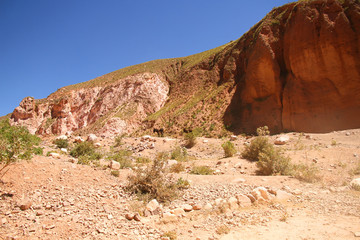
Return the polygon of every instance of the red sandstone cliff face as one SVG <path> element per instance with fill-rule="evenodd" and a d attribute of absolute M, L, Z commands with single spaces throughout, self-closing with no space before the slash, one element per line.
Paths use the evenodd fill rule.
<path fill-rule="evenodd" d="M 236 48 L 246 52 L 241 58 L 237 58 L 237 64 L 245 65 L 237 70 L 235 79 L 237 90 L 230 105 L 225 114 L 225 122 L 231 125 L 235 131 L 253 132 L 259 126 L 268 125 L 273 132 L 287 131 L 324 132 L 335 130 L 360 127 L 360 67 L 360 6 L 358 1 L 346 1 L 342 4 L 333 0 L 326 1 L 313 1 L 289 4 L 275 10 L 255 30 L 258 34 L 251 47 L 247 49 L 245 44 L 241 41 Z"/>
<path fill-rule="evenodd" d="M 25 125 L 38 134 L 58 134 L 88 128 L 104 134 L 113 135 L 125 132 L 132 132 L 140 127 L 164 127 L 168 133 L 178 133 L 184 128 L 192 128 L 201 127 L 213 136 L 222 132 L 224 127 L 236 133 L 252 133 L 260 126 L 268 125 L 272 133 L 287 131 L 310 132 L 323 132 L 360 127 L 360 38 L 360 0 L 313 0 L 287 4 L 272 11 L 241 38 L 224 46 L 210 55 L 199 55 L 165 61 L 155 61 L 148 63 L 153 71 L 155 65 L 160 64 L 155 73 L 147 73 L 128 76 L 108 84 L 116 74 L 102 76 L 96 80 L 103 84 L 65 92 L 64 98 L 59 98 L 61 91 L 40 103 L 27 98 L 15 109 L 11 117 L 13 124 Z"/>

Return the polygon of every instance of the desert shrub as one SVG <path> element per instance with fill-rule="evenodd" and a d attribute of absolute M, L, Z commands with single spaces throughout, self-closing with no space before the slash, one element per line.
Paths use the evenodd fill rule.
<path fill-rule="evenodd" d="M 226 142 L 222 144 L 222 147 L 224 151 L 225 157 L 231 157 L 235 155 L 236 151 L 235 147 L 233 143 L 229 141 L 226 141 Z"/>
<path fill-rule="evenodd" d="M 184 136 L 185 144 L 184 146 L 187 148 L 191 148 L 195 146 L 196 144 L 196 139 L 197 137 L 195 133 L 193 132 L 188 132 L 190 133 L 186 133 L 185 138 Z"/>
<path fill-rule="evenodd" d="M 185 170 L 185 168 L 183 164 L 179 162 L 170 166 L 170 172 L 175 173 L 179 173 Z"/>
<path fill-rule="evenodd" d="M 318 181 L 321 178 L 319 174 L 319 169 L 313 164 L 309 165 L 301 164 L 297 164 L 293 165 L 292 175 L 299 180 L 311 183 Z"/>
<path fill-rule="evenodd" d="M 176 184 L 178 189 L 186 189 L 190 187 L 190 185 L 189 181 L 184 179 L 180 177 L 177 181 L 177 182 Z"/>
<path fill-rule="evenodd" d="M 4 120 L 0 122 L 0 164 L 3 164 L 0 168 L 0 179 L 7 171 L 7 167 L 18 159 L 30 159 L 33 153 L 38 152 L 35 146 L 39 145 L 41 139 L 38 137 L 29 133 L 29 132 L 25 127 L 11 126 L 8 120 Z"/>
<path fill-rule="evenodd" d="M 36 155 L 43 155 L 43 148 L 41 147 L 34 147 L 33 149 L 33 153 Z"/>
<path fill-rule="evenodd" d="M 172 160 L 173 159 L 179 161 L 187 161 L 187 152 L 186 148 L 180 147 L 181 146 L 177 146 L 171 151 L 170 155 Z"/>
<path fill-rule="evenodd" d="M 78 159 L 77 163 L 83 165 L 91 165 L 91 164 L 93 160 L 92 160 L 86 155 L 81 155 L 83 156 L 79 156 Z"/>
<path fill-rule="evenodd" d="M 123 139 L 125 135 L 126 134 L 121 134 L 123 135 L 119 135 L 115 137 L 115 140 L 114 147 L 118 147 L 122 145 L 123 145 Z"/>
<path fill-rule="evenodd" d="M 137 164 L 146 164 L 151 162 L 151 159 L 146 157 L 136 157 L 135 161 L 136 161 Z"/>
<path fill-rule="evenodd" d="M 177 240 L 177 233 L 174 231 L 168 231 L 161 235 L 161 238 L 167 238 L 171 240 Z"/>
<path fill-rule="evenodd" d="M 251 141 L 250 145 L 247 145 L 241 155 L 244 158 L 251 161 L 259 161 L 259 154 L 262 152 L 269 152 L 273 146 L 269 141 L 268 137 L 267 136 L 269 133 L 268 129 L 265 125 L 265 127 L 261 127 L 257 129 L 257 133 L 258 135 L 255 139 Z"/>
<path fill-rule="evenodd" d="M 75 144 L 77 145 L 70 151 L 70 155 L 73 157 L 79 158 L 80 157 L 87 158 L 90 160 L 98 160 L 103 156 L 98 152 L 96 151 L 94 145 L 90 142 L 82 142 L 82 143 Z"/>
<path fill-rule="evenodd" d="M 57 147 L 61 149 L 62 148 L 68 148 L 69 144 L 68 140 L 66 139 L 57 139 L 52 142 L 57 146 Z"/>
<path fill-rule="evenodd" d="M 191 171 L 190 173 L 192 174 L 201 175 L 212 175 L 214 171 L 214 170 L 207 166 L 194 166 Z"/>
<path fill-rule="evenodd" d="M 166 168 L 165 168 L 169 154 L 161 152 L 155 158 L 152 165 L 144 169 L 140 168 L 135 171 L 135 174 L 128 177 L 128 181 L 127 190 L 131 192 L 139 195 L 139 198 L 146 199 L 156 199 L 160 202 L 167 202 L 177 197 L 178 193 L 178 188 L 175 181 L 170 177 L 166 176 Z M 140 195 L 147 195 L 145 197 Z"/>
<path fill-rule="evenodd" d="M 287 156 L 284 156 L 280 149 L 276 149 L 272 146 L 264 149 L 264 150 L 260 152 L 258 157 L 259 161 L 256 164 L 258 168 L 257 170 L 257 174 L 260 175 L 286 175 L 291 174 L 292 167 L 291 163 L 291 159 Z"/>
<path fill-rule="evenodd" d="M 120 167 L 121 169 L 126 168 L 131 168 L 133 164 L 131 158 L 131 152 L 126 150 L 120 150 L 115 153 L 109 156 L 109 159 L 112 160 L 116 161 L 120 163 Z"/>

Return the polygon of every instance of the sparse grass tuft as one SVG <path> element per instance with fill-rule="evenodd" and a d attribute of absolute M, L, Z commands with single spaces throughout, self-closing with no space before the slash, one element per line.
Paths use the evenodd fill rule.
<path fill-rule="evenodd" d="M 184 165 L 180 162 L 177 163 L 170 166 L 170 172 L 173 173 L 179 173 L 184 171 L 185 169 Z"/>
<path fill-rule="evenodd" d="M 212 175 L 214 171 L 214 170 L 207 166 L 194 166 L 191 171 L 190 173 L 192 174 L 201 175 Z"/>
<path fill-rule="evenodd" d="M 288 156 L 284 156 L 280 149 L 276 149 L 273 147 L 269 148 L 267 148 L 259 154 L 259 160 L 256 164 L 258 168 L 256 172 L 257 172 L 258 175 L 287 175 L 291 174 L 291 169 L 292 167 L 290 158 Z"/>
<path fill-rule="evenodd" d="M 235 155 L 236 154 L 236 150 L 234 144 L 232 142 L 228 141 L 227 141 L 226 142 L 222 144 L 222 147 L 224 151 L 225 155 L 225 157 L 231 157 Z"/>
<path fill-rule="evenodd" d="M 296 178 L 302 181 L 313 183 L 321 179 L 320 175 L 319 174 L 319 169 L 313 164 L 309 165 L 301 164 L 296 164 L 294 165 L 293 166 L 292 175 Z"/>
<path fill-rule="evenodd" d="M 73 157 L 79 158 L 78 159 L 78 163 L 80 164 L 84 164 L 89 165 L 92 161 L 97 160 L 98 160 L 102 157 L 101 153 L 97 152 L 93 144 L 89 142 L 81 142 L 83 143 L 79 143 L 70 151 L 70 155 Z"/>

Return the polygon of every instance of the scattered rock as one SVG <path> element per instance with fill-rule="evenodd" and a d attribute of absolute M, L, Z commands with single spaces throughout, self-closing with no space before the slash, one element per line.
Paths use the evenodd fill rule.
<path fill-rule="evenodd" d="M 250 207 L 252 203 L 252 200 L 248 197 L 242 194 L 238 194 L 237 196 L 236 194 L 236 198 L 240 207 Z"/>
<path fill-rule="evenodd" d="M 360 191 L 360 178 L 355 178 L 357 179 L 353 179 L 350 183 L 350 186 L 354 189 Z"/>
<path fill-rule="evenodd" d="M 133 220 L 135 215 L 131 213 L 127 213 L 125 216 L 126 219 L 129 220 Z"/>
<path fill-rule="evenodd" d="M 120 163 L 116 161 L 112 160 L 110 163 L 110 168 L 113 170 L 119 170 L 121 167 Z"/>
<path fill-rule="evenodd" d="M 74 143 L 80 143 L 84 142 L 84 139 L 79 136 L 78 136 L 74 138 Z"/>
<path fill-rule="evenodd" d="M 61 150 L 60 148 L 61 152 L 66 153 L 68 153 L 68 150 L 65 148 L 61 148 Z"/>
<path fill-rule="evenodd" d="M 20 209 L 23 211 L 24 211 L 30 208 L 32 204 L 32 202 L 30 200 L 26 199 L 27 200 L 22 200 L 19 205 Z"/>
<path fill-rule="evenodd" d="M 57 137 L 56 140 L 66 140 L 69 138 L 65 135 L 61 135 Z"/>
<path fill-rule="evenodd" d="M 165 212 L 164 214 L 163 212 L 163 216 L 162 219 L 166 222 L 170 222 L 175 221 L 177 220 L 177 216 L 169 212 Z"/>
<path fill-rule="evenodd" d="M 281 190 L 277 190 L 276 192 L 276 196 L 275 198 L 276 200 L 281 202 L 289 200 L 292 196 L 292 194 L 288 193 L 285 191 Z"/>
<path fill-rule="evenodd" d="M 94 134 L 89 134 L 87 138 L 87 141 L 91 142 L 95 142 L 97 140 L 97 136 Z"/>
<path fill-rule="evenodd" d="M 160 209 L 160 205 L 156 199 L 154 199 L 150 201 L 146 206 L 146 210 L 151 211 L 149 212 L 153 214 L 159 207 Z"/>
<path fill-rule="evenodd" d="M 287 141 L 288 143 L 290 139 L 289 136 L 285 135 L 284 135 L 277 137 L 275 141 L 274 142 L 275 145 L 283 145 L 287 143 Z"/>
<path fill-rule="evenodd" d="M 233 210 L 238 208 L 239 207 L 237 198 L 233 197 L 230 197 L 227 202 L 228 202 L 230 209 L 231 209 Z"/>
<path fill-rule="evenodd" d="M 136 213 L 133 218 L 135 221 L 141 221 L 141 219 L 139 213 Z"/>
<path fill-rule="evenodd" d="M 230 137 L 230 141 L 235 141 L 239 138 L 235 135 L 231 135 Z"/>
<path fill-rule="evenodd" d="M 180 208 L 176 208 L 172 210 L 171 213 L 179 217 L 183 216 L 185 213 L 184 209 Z"/>
<path fill-rule="evenodd" d="M 60 159 L 60 154 L 53 152 L 52 152 L 48 155 L 50 156 L 57 159 Z"/>
<path fill-rule="evenodd" d="M 194 204 L 193 206 L 193 210 L 201 210 L 202 209 L 202 205 L 200 204 Z M 212 206 L 211 205 L 211 207 L 212 207 Z M 210 207 L 210 209 L 211 209 L 211 208 Z"/>
<path fill-rule="evenodd" d="M 182 205 L 184 206 L 182 207 L 184 211 L 189 212 L 193 210 L 193 206 L 192 206 L 188 204 L 184 204 L 186 205 Z"/>

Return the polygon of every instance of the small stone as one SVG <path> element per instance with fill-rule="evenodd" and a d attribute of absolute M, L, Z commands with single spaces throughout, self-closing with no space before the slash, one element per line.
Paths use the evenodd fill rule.
<path fill-rule="evenodd" d="M 169 212 L 165 212 L 163 215 L 163 220 L 166 222 L 176 221 L 177 219 L 176 215 L 173 214 Z"/>
<path fill-rule="evenodd" d="M 95 142 L 97 140 L 97 136 L 94 134 L 89 134 L 87 140 L 87 141 L 91 142 Z"/>
<path fill-rule="evenodd" d="M 48 155 L 50 156 L 57 159 L 60 159 L 60 154 L 52 152 Z"/>
<path fill-rule="evenodd" d="M 65 135 L 61 135 L 57 137 L 56 140 L 66 140 L 69 138 Z"/>
<path fill-rule="evenodd" d="M 101 147 L 101 143 L 97 142 L 93 145 L 97 148 Z"/>
<path fill-rule="evenodd" d="M 283 202 L 289 200 L 292 196 L 292 194 L 288 193 L 285 191 L 281 190 L 277 190 L 276 193 L 276 197 L 274 198 L 278 201 Z"/>
<path fill-rule="evenodd" d="M 355 232 L 354 235 L 356 237 L 360 237 L 360 230 L 359 232 Z"/>
<path fill-rule="evenodd" d="M 251 194 L 247 194 L 249 195 L 246 195 L 251 201 L 253 204 L 256 200 L 256 198 Z"/>
<path fill-rule="evenodd" d="M 134 214 L 128 213 L 125 215 L 125 218 L 128 220 L 133 220 L 134 218 Z"/>
<path fill-rule="evenodd" d="M 136 213 L 133 218 L 135 221 L 141 221 L 141 219 L 139 213 Z"/>
<path fill-rule="evenodd" d="M 244 183 L 246 180 L 242 178 L 238 178 L 232 181 L 235 183 Z"/>
<path fill-rule="evenodd" d="M 238 208 L 239 206 L 238 207 L 238 202 L 237 198 L 233 197 L 231 197 L 228 199 L 228 203 L 230 208 L 231 209 L 233 210 Z"/>
<path fill-rule="evenodd" d="M 32 204 L 33 203 L 29 200 L 23 200 L 19 205 L 20 209 L 23 211 L 24 211 L 30 208 Z"/>
<path fill-rule="evenodd" d="M 209 203 L 206 203 L 208 204 L 205 204 L 204 209 L 206 210 L 210 210 L 214 207 Z"/>
<path fill-rule="evenodd" d="M 200 204 L 196 204 L 194 205 L 193 206 L 193 210 L 201 210 L 202 209 L 202 205 Z M 211 209 L 211 208 L 210 207 L 210 209 Z"/>
<path fill-rule="evenodd" d="M 150 201 L 146 206 L 146 210 L 150 211 L 152 213 L 160 207 L 160 205 L 156 199 L 154 199 Z"/>
<path fill-rule="evenodd" d="M 185 213 L 184 209 L 180 208 L 176 208 L 172 210 L 171 213 L 177 216 L 182 216 L 184 213 L 185 215 Z"/>
<path fill-rule="evenodd" d="M 7 219 L 6 218 L 2 218 L 1 221 L 2 224 L 6 224 L 7 223 Z"/>
<path fill-rule="evenodd" d="M 236 194 L 237 201 L 238 199 L 238 204 L 242 207 L 250 207 L 252 203 L 251 199 L 248 197 L 242 194 L 238 194 L 237 196 Z"/>
<path fill-rule="evenodd" d="M 230 141 L 236 141 L 238 137 L 235 135 L 231 135 L 230 137 Z"/>
<path fill-rule="evenodd" d="M 283 145 L 287 143 L 287 141 L 288 143 L 290 139 L 289 136 L 285 135 L 283 135 L 278 137 L 277 137 L 274 143 L 276 145 Z"/>
<path fill-rule="evenodd" d="M 84 142 L 84 138 L 83 140 L 80 136 L 76 136 L 78 137 L 75 137 L 74 142 L 76 143 L 80 143 Z"/>
<path fill-rule="evenodd" d="M 120 168 L 121 167 L 119 162 L 112 160 L 110 163 L 110 168 L 113 170 L 119 170 Z"/>
<path fill-rule="evenodd" d="M 186 205 L 182 205 L 184 206 L 182 207 L 184 211 L 188 212 L 192 211 L 193 207 L 190 205 L 188 204 L 184 204 Z"/>
<path fill-rule="evenodd" d="M 61 148 L 61 150 L 60 148 L 61 152 L 65 153 L 69 153 L 68 152 L 66 148 Z"/>

